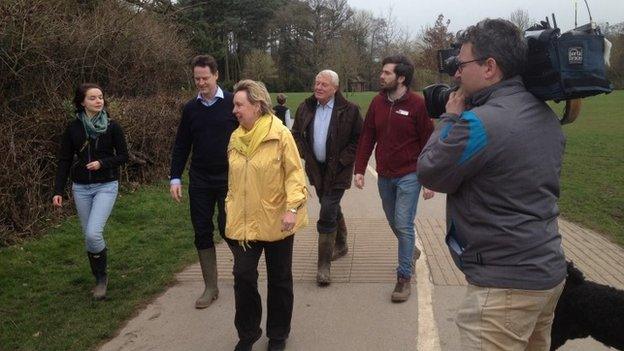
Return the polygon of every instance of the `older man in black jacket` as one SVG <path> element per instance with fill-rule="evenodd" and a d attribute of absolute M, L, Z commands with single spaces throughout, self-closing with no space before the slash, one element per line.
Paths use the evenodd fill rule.
<path fill-rule="evenodd" d="M 301 103 L 297 110 L 292 131 L 302 157 L 305 161 L 306 172 L 311 184 L 315 187 L 321 206 L 317 228 L 319 233 L 318 246 L 318 264 L 317 283 L 321 286 L 326 286 L 331 282 L 330 273 L 331 260 L 344 256 L 349 249 L 346 242 L 347 232 L 345 220 L 340 207 L 340 202 L 346 190 L 351 186 L 356 147 L 362 126 L 362 120 L 358 106 L 345 99 L 339 91 L 339 77 L 333 70 L 323 70 L 315 77 L 314 94 Z"/>

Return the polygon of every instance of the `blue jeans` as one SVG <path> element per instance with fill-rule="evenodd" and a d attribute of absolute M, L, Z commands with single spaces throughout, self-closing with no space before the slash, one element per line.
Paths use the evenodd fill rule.
<path fill-rule="evenodd" d="M 72 187 L 72 191 L 77 211 L 85 238 L 86 250 L 91 253 L 100 253 L 106 246 L 103 235 L 104 227 L 112 211 L 118 192 L 118 181 L 89 184 L 83 184 L 73 183 Z"/>
<path fill-rule="evenodd" d="M 378 177 L 378 187 L 384 212 L 391 228 L 398 240 L 398 259 L 397 276 L 404 278 L 410 278 L 412 274 L 412 257 L 414 253 L 415 239 L 415 235 L 414 222 L 421 185 L 419 183 L 417 177 L 417 173 L 414 172 L 399 178 L 390 178 Z"/>

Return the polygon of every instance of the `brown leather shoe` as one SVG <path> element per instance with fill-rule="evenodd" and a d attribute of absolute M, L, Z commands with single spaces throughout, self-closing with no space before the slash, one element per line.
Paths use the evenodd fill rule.
<path fill-rule="evenodd" d="M 391 302 L 403 302 L 407 301 L 411 293 L 411 278 L 406 278 L 398 277 L 397 282 L 391 296 Z"/>

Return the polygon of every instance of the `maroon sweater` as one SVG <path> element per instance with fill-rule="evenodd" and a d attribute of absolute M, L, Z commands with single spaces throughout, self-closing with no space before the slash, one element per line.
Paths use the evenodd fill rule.
<path fill-rule="evenodd" d="M 417 170 L 417 160 L 420 153 L 426 144 L 433 130 L 433 123 L 427 114 L 424 99 L 420 96 L 408 90 L 404 96 L 393 102 L 388 99 L 386 93 L 382 92 L 373 98 L 366 115 L 356 154 L 354 174 L 364 174 L 368 161 L 375 146 L 376 170 L 380 176 L 390 178 L 402 177 Z"/>

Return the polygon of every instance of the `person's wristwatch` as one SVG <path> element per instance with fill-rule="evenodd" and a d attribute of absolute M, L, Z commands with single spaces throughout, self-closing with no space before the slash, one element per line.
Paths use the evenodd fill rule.
<path fill-rule="evenodd" d="M 288 210 L 290 212 L 294 214 L 297 214 L 297 210 L 296 208 L 292 208 Z"/>

